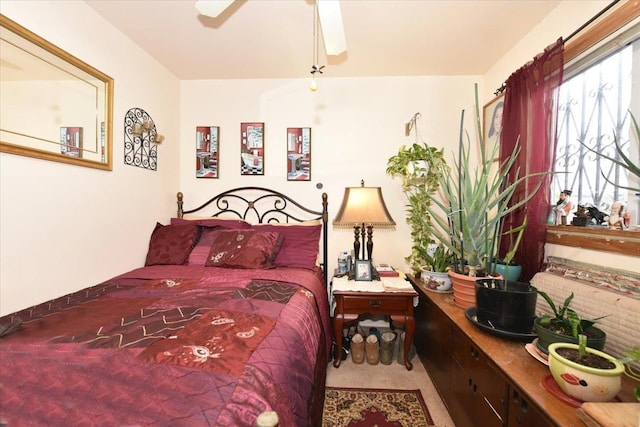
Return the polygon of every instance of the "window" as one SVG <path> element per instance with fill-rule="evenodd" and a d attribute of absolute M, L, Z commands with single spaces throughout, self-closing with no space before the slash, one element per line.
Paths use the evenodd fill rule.
<path fill-rule="evenodd" d="M 554 177 L 552 185 L 552 195 L 558 196 L 564 189 L 571 190 L 574 207 L 578 204 L 595 207 L 604 212 L 609 212 L 614 201 L 621 201 L 632 214 L 632 220 L 637 224 L 640 211 L 640 198 L 620 186 L 638 187 L 637 177 L 629 176 L 625 169 L 589 151 L 580 141 L 599 152 L 614 158 L 619 158 L 614 146 L 614 137 L 630 159 L 640 159 L 638 144 L 631 127 L 630 110 L 639 121 L 640 119 L 640 23 L 636 22 L 583 55 L 566 64 L 564 82 L 559 90 L 558 103 L 556 160 Z"/>

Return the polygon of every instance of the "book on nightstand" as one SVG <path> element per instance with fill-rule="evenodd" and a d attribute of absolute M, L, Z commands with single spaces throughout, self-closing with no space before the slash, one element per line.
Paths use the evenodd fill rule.
<path fill-rule="evenodd" d="M 400 274 L 394 268 L 387 264 L 378 264 L 380 265 L 376 266 L 376 270 L 378 273 L 380 277 L 399 277 Z"/>

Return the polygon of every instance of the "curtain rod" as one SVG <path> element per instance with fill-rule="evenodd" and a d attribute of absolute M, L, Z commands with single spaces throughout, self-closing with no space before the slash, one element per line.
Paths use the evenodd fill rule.
<path fill-rule="evenodd" d="M 600 17 L 620 1 L 621 0 L 613 0 L 612 2 L 582 25 L 563 40 L 564 44 L 567 42 L 578 34 Z M 494 92 L 494 95 L 499 96 L 506 88 L 506 81 Z"/>

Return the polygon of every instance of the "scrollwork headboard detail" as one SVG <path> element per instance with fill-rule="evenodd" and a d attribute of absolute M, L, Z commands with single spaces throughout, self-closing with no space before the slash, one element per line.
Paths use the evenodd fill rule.
<path fill-rule="evenodd" d="M 326 193 L 322 193 L 322 210 L 315 210 L 304 206 L 290 197 L 277 191 L 261 187 L 239 187 L 217 194 L 198 207 L 190 210 L 183 210 L 184 197 L 182 192 L 177 192 L 177 217 L 182 218 L 186 215 L 195 214 L 199 216 L 233 218 L 241 219 L 251 223 L 293 223 L 319 219 L 322 223 L 322 254 L 321 265 L 324 271 L 326 285 L 328 281 L 327 263 L 328 247 L 327 241 L 328 233 L 328 197 Z"/>

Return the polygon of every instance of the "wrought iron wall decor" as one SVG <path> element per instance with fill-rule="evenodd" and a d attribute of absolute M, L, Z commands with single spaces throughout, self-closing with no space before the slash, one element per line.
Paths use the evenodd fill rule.
<path fill-rule="evenodd" d="M 157 170 L 157 144 L 163 141 L 164 137 L 157 133 L 155 123 L 147 112 L 140 108 L 132 108 L 126 113 L 124 125 L 125 135 L 125 145 L 124 156 L 125 164 L 153 170 Z"/>

